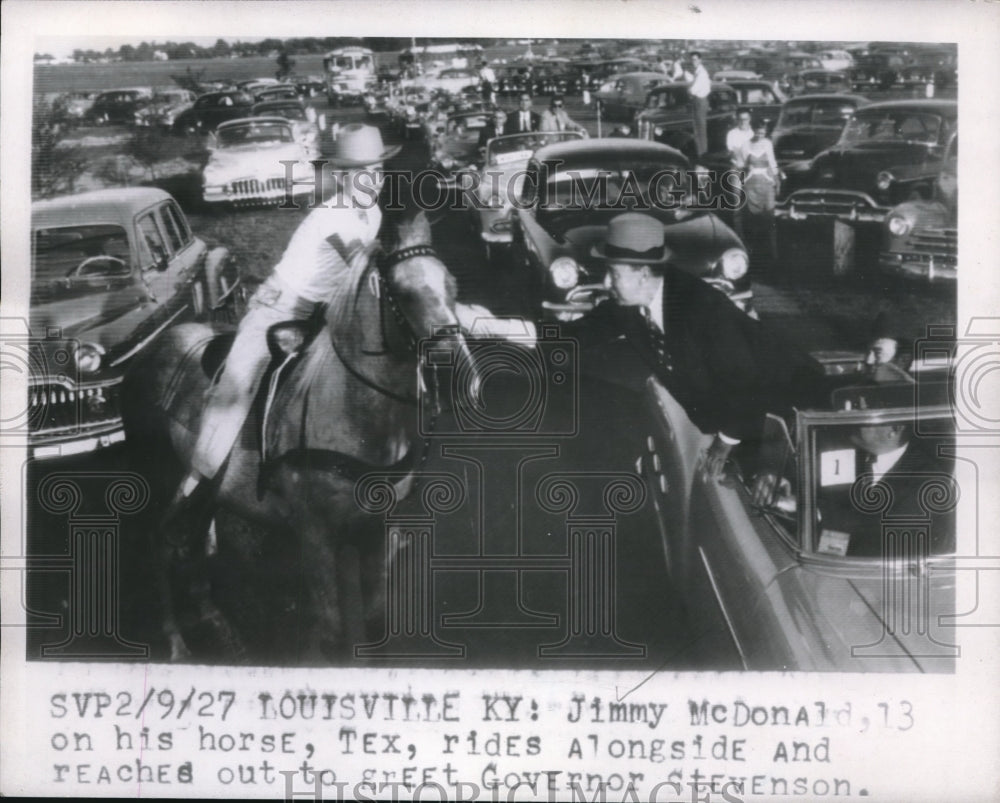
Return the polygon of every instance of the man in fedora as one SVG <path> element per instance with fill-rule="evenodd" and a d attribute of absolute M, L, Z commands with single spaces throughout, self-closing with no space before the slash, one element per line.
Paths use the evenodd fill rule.
<path fill-rule="evenodd" d="M 609 341 L 624 335 L 645 366 L 678 401 L 698 428 L 715 436 L 703 462 L 705 476 L 720 478 L 731 448 L 745 438 L 758 437 L 765 414 L 786 387 L 784 374 L 795 361 L 780 359 L 765 340 L 759 323 L 746 315 L 718 290 L 670 264 L 671 254 L 665 243 L 662 223 L 647 214 L 625 213 L 610 220 L 605 241 L 595 246 L 591 254 L 607 263 L 605 284 L 615 303 L 601 303 L 588 315 L 563 327 L 563 333 L 577 338 L 582 347 Z"/>
<path fill-rule="evenodd" d="M 341 276 L 360 260 L 367 262 L 377 242 L 382 215 L 376 201 L 384 179 L 382 163 L 400 150 L 400 146 L 385 148 L 378 128 L 354 123 L 341 128 L 327 162 L 334 167 L 333 178 L 326 174 L 320 191 L 325 201 L 310 212 L 293 234 L 278 264 L 251 298 L 222 371 L 206 395 L 206 405 L 192 459 L 192 471 L 181 484 L 163 522 L 171 522 L 191 507 L 199 489 L 205 489 L 224 463 L 243 426 L 271 358 L 266 339 L 269 327 L 284 321 L 309 319 L 320 305 L 327 304 Z"/>

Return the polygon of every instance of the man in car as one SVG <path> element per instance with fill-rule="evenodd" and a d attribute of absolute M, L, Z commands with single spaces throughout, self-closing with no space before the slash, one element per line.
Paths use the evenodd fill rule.
<path fill-rule="evenodd" d="M 519 109 L 508 116 L 503 134 L 538 132 L 540 124 L 540 116 L 532 110 L 532 96 L 525 92 L 520 95 L 519 104 Z"/>
<path fill-rule="evenodd" d="M 497 109 L 492 118 L 480 131 L 478 141 L 478 148 L 481 150 L 485 149 L 488 141 L 504 133 L 507 116 L 506 112 L 501 109 Z"/>
<path fill-rule="evenodd" d="M 586 128 L 572 120 L 564 108 L 565 104 L 563 96 L 553 95 L 550 102 L 550 107 L 541 116 L 539 131 L 577 131 L 586 134 Z"/>
<path fill-rule="evenodd" d="M 250 300 L 221 374 L 208 392 L 200 430 L 193 453 L 191 473 L 183 480 L 164 518 L 164 526 L 171 526 L 200 500 L 227 458 L 241 430 L 271 358 L 266 340 L 267 330 L 275 324 L 292 319 L 307 320 L 329 297 L 341 276 L 360 260 L 367 262 L 376 244 L 383 213 L 375 202 L 384 177 L 381 172 L 383 161 L 398 152 L 401 146 L 385 147 L 377 127 L 355 124 L 343 127 L 327 160 L 338 170 L 335 181 L 327 174 L 322 189 L 325 203 L 312 210 L 294 232 L 279 263 Z M 337 197 L 332 205 L 325 205 L 335 193 Z"/>
<path fill-rule="evenodd" d="M 705 477 L 720 478 L 731 449 L 742 440 L 759 437 L 766 412 L 773 408 L 784 409 L 788 384 L 800 360 L 776 340 L 768 339 L 759 322 L 747 316 L 719 291 L 671 264 L 661 221 L 642 213 L 625 213 L 610 220 L 605 241 L 594 247 L 592 254 L 607 264 L 605 283 L 614 303 L 601 303 L 587 316 L 563 326 L 563 334 L 576 338 L 583 348 L 625 337 L 646 368 L 679 402 L 698 429 L 716 435 L 702 462 Z"/>
<path fill-rule="evenodd" d="M 864 360 L 866 373 L 876 381 L 889 381 L 900 378 L 907 378 L 906 368 L 902 351 L 898 324 L 890 313 L 883 310 L 875 317 L 868 341 Z"/>

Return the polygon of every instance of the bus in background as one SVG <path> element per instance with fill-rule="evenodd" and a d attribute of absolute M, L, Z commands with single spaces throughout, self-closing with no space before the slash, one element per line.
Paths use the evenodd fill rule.
<path fill-rule="evenodd" d="M 327 53 L 323 60 L 328 99 L 333 106 L 346 102 L 360 103 L 367 89 L 375 83 L 376 77 L 375 57 L 372 50 L 357 46 L 352 46 L 336 49 Z"/>

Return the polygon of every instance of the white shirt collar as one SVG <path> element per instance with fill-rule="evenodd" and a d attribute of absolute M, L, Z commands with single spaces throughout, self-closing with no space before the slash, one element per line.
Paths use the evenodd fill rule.
<path fill-rule="evenodd" d="M 884 475 L 890 471 L 901 458 L 907 448 L 908 444 L 904 444 L 896 449 L 878 456 L 870 469 L 873 476 L 873 481 L 878 482 Z"/>
<path fill-rule="evenodd" d="M 659 281 L 658 288 L 654 297 L 651 302 L 650 306 L 646 308 L 648 317 L 662 332 L 665 332 L 663 309 L 664 291 L 664 281 L 662 276 Z"/>

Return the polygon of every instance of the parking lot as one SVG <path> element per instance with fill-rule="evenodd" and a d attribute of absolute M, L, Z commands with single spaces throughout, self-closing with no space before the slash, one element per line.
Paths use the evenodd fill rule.
<path fill-rule="evenodd" d="M 923 338 L 931 325 L 956 322 L 955 284 L 932 284 L 890 276 L 878 270 L 879 237 L 858 237 L 851 271 L 843 276 L 835 269 L 833 224 L 790 225 L 783 220 L 777 230 L 780 259 L 770 259 L 751 249 L 750 274 L 754 308 L 767 329 L 805 352 L 859 352 L 866 348 L 871 324 L 881 312 L 891 313 L 903 340 Z M 618 589 L 615 635 L 619 645 L 646 645 L 634 668 L 731 668 L 734 658 L 720 633 L 693 628 L 675 591 L 663 581 L 663 545 L 651 503 L 616 520 Z M 562 579 L 540 570 L 519 574 L 515 589 L 499 571 L 487 582 L 477 570 L 454 570 L 436 587 L 435 611 L 468 615 L 454 622 L 445 640 L 464 643 L 470 665 L 544 666 L 537 647 L 559 643 L 565 620 L 550 618 L 554 610 L 564 616 L 571 592 Z M 193 231 L 209 244 L 228 248 L 249 287 L 266 278 L 308 209 L 211 207 L 202 200 L 201 168 L 207 158 L 204 136 L 172 137 L 161 146 L 174 167 L 151 177 L 134 173 L 125 180 L 164 188 L 177 199 Z M 525 518 L 515 502 L 521 483 L 539 482 L 540 472 L 519 475 L 520 467 L 551 442 L 541 438 L 501 450 L 490 440 L 470 441 L 432 434 L 426 442 L 426 471 L 466 475 L 475 461 L 481 495 L 474 500 L 487 527 L 477 535 L 484 555 L 508 552 L 513 538 L 523 553 L 545 553 L 553 538 L 561 537 L 560 521 L 534 513 Z M 536 279 L 503 248 L 488 254 L 467 213 L 447 211 L 432 215 L 433 246 L 458 282 L 458 301 L 483 305 L 498 315 L 538 316 L 537 300 L 531 295 Z M 255 575 L 260 585 L 248 589 L 246 576 L 215 566 L 220 605 L 254 647 L 238 660 L 275 664 L 294 663 L 295 590 L 286 578 Z M 579 435 L 559 441 L 549 468 L 623 471 L 636 464 L 635 439 L 614 437 L 606 428 L 625 407 L 613 380 L 607 385 L 585 381 L 580 386 Z M 153 657 L 164 657 L 156 620 L 148 613 L 158 605 L 151 587 L 147 539 L 156 523 L 142 515 L 121 520 L 121 632 L 130 641 L 153 645 Z M 88 454 L 30 463 L 25 473 L 28 547 L 33 555 L 62 554 L 67 548 L 66 519 L 38 507 L 33 493 L 54 472 L 103 472 L 128 470 L 126 449 L 117 445 Z M 65 614 L 70 603 L 65 574 L 33 574 L 27 597 L 31 610 Z M 82 126 L 71 135 L 86 158 L 104 158 L 132 135 L 126 126 Z M 334 126 L 372 121 L 360 105 L 331 105 L 323 94 L 306 101 L 327 122 L 320 143 L 322 155 L 330 153 Z M 434 538 L 439 553 L 467 551 L 472 514 L 467 509 L 439 517 Z M 404 138 L 398 127 L 383 125 L 384 141 L 403 146 L 390 168 L 419 171 L 430 163 L 430 145 L 421 139 Z M 192 613 L 187 636 L 203 661 L 237 661 L 209 627 Z M 566 111 L 594 138 L 610 134 L 614 124 L 600 118 L 596 104 L 574 95 L 566 97 Z M 61 638 L 59 630 L 33 629 L 28 655 Z M 580 659 L 580 665 L 599 668 L 622 657 L 610 653 L 603 659 Z M 491 386 L 486 391 L 502 397 L 512 388 Z M 477 454 L 476 461 L 455 454 L 464 448 Z M 543 111 L 549 98 L 537 96 L 535 110 Z M 501 98 L 500 105 L 512 110 L 515 98 Z"/>

